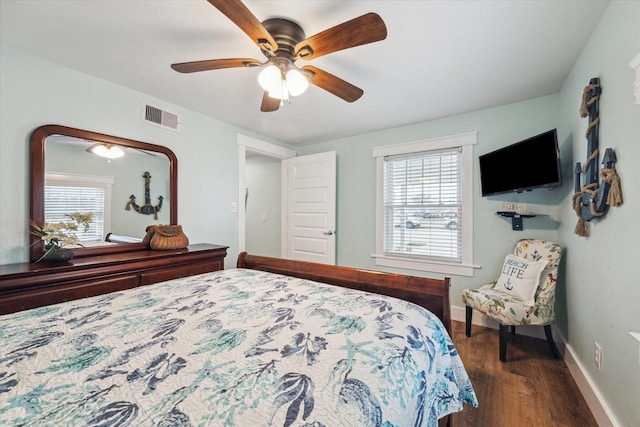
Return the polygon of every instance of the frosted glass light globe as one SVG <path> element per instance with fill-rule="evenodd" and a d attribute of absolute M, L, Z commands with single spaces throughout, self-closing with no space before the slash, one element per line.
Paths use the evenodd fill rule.
<path fill-rule="evenodd" d="M 301 71 L 295 68 L 292 68 L 287 71 L 286 76 L 286 80 L 288 91 L 291 96 L 297 96 L 305 92 L 308 88 L 309 84 L 307 79 Z"/>
<path fill-rule="evenodd" d="M 258 77 L 259 84 L 265 91 L 270 92 L 275 92 L 279 91 L 281 86 L 282 76 L 280 69 L 275 65 L 271 64 L 263 69 L 260 73 Z"/>

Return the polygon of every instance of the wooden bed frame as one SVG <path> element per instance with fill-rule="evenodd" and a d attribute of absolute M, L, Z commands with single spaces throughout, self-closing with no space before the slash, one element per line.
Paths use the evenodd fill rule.
<path fill-rule="evenodd" d="M 212 245 L 191 245 L 188 250 L 166 251 L 140 251 L 94 257 L 84 257 L 59 266 L 40 264 L 20 264 L 0 266 L 0 315 L 60 302 L 98 295 L 147 284 L 222 269 L 227 247 Z M 439 279 L 427 278 L 277 258 L 253 255 L 243 252 L 238 255 L 237 267 L 271 272 L 390 296 L 409 301 L 426 308 L 441 319 L 446 329 L 450 334 L 449 278 Z"/>
<path fill-rule="evenodd" d="M 450 278 L 441 279 L 425 278 L 413 276 L 330 265 L 261 256 L 251 255 L 246 252 L 241 252 L 238 257 L 237 267 L 271 272 L 369 292 L 377 293 L 398 298 L 412 302 L 427 309 L 440 318 L 448 332 L 451 333 L 450 327 L 451 319 L 449 296 Z"/>
<path fill-rule="evenodd" d="M 212 245 L 191 245 L 188 250 L 168 251 L 141 251 L 82 258 L 61 266 L 41 266 L 37 264 L 20 264 L 0 266 L 0 314 L 4 314 L 65 301 L 98 295 L 152 283 L 222 269 L 227 247 Z M 412 302 L 427 309 L 441 320 L 447 331 L 451 335 L 449 295 L 450 279 L 446 277 L 442 279 L 424 278 L 406 275 L 253 255 L 243 252 L 238 255 L 236 267 L 264 271 L 321 282 L 338 286 L 386 295 Z M 451 415 L 439 420 L 439 426 L 451 426 Z"/>

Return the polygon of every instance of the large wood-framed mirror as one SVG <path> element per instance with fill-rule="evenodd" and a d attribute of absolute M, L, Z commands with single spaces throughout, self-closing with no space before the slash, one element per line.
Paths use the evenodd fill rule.
<path fill-rule="evenodd" d="M 154 224 L 177 224 L 177 158 L 171 150 L 162 146 L 94 132 L 57 125 L 46 125 L 33 130 L 30 139 L 30 219 L 39 224 L 49 222 L 53 212 L 46 212 L 46 205 L 52 202 L 45 202 L 45 186 L 51 191 L 64 191 L 66 185 L 59 182 L 97 182 L 96 187 L 106 187 L 105 206 L 100 225 L 95 223 L 97 239 L 74 249 L 74 257 L 90 256 L 146 249 L 148 244 L 135 241 L 144 236 L 146 226 Z M 125 155 L 115 159 L 100 157 L 88 149 L 96 144 L 119 147 Z M 136 205 L 141 206 L 149 203 L 156 207 L 161 203 L 161 208 L 152 214 L 141 214 L 134 209 L 124 210 L 132 195 L 136 196 Z M 37 236 L 31 235 L 30 257 L 32 262 L 40 258 L 45 251 L 43 242 Z M 105 238 L 109 233 L 126 237 L 123 243 L 108 242 Z M 143 177 L 148 171 L 152 178 Z M 86 185 L 73 183 L 69 185 L 81 186 Z"/>

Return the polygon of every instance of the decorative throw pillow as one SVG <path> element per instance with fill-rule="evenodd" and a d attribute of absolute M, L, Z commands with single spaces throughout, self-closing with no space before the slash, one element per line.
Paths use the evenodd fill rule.
<path fill-rule="evenodd" d="M 547 264 L 547 260 L 536 261 L 532 261 L 510 254 L 505 257 L 501 274 L 494 287 L 494 289 L 504 292 L 523 300 L 527 305 L 535 305 L 535 294 L 539 284 L 541 274 Z"/>

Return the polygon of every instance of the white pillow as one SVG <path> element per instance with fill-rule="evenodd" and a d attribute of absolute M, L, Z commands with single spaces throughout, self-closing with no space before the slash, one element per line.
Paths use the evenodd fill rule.
<path fill-rule="evenodd" d="M 505 257 L 501 275 L 493 288 L 500 291 L 514 296 L 522 300 L 530 306 L 535 304 L 535 294 L 539 284 L 541 273 L 547 265 L 547 261 L 543 260 L 539 261 L 532 261 L 510 254 Z"/>

